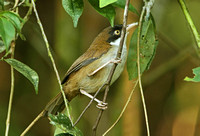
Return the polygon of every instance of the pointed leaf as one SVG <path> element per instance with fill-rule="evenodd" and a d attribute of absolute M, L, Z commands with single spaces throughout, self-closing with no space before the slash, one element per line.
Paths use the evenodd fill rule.
<path fill-rule="evenodd" d="M 82 132 L 77 128 L 72 126 L 72 125 L 69 118 L 64 114 L 59 113 L 59 114 L 55 116 L 56 115 L 49 115 L 49 116 L 51 120 L 51 122 L 50 123 L 55 126 L 56 126 L 56 130 L 54 135 L 57 136 L 83 136 Z"/>
<path fill-rule="evenodd" d="M 24 20 L 20 18 L 19 15 L 13 12 L 9 11 L 5 11 L 1 13 L 0 16 L 5 17 L 7 19 L 13 24 L 19 34 L 21 31 L 22 25 L 21 24 L 23 21 Z"/>
<path fill-rule="evenodd" d="M 125 0 L 117 0 L 116 2 L 112 4 L 113 6 L 123 8 L 124 10 L 126 2 Z M 129 6 L 129 10 L 133 12 L 134 13 L 136 13 L 139 17 L 139 14 L 137 10 L 136 10 L 134 6 L 133 8 L 133 4 L 132 6 L 130 2 Z"/>
<path fill-rule="evenodd" d="M 184 81 L 185 80 L 186 81 L 199 82 L 200 82 L 200 67 L 199 67 L 192 69 L 192 70 L 195 75 L 193 78 L 185 77 Z"/>
<path fill-rule="evenodd" d="M 140 43 L 140 68 L 141 74 L 150 67 L 152 61 L 155 55 L 155 51 L 158 43 L 156 40 L 155 35 L 155 30 L 154 25 L 151 19 L 144 22 L 143 22 L 141 30 Z M 129 75 L 129 79 L 131 80 L 137 77 L 138 73 L 137 75 L 137 40 L 138 28 L 133 34 L 130 45 L 129 50 L 127 64 L 127 68 Z"/>
<path fill-rule="evenodd" d="M 74 27 L 77 27 L 78 21 L 80 17 L 82 14 L 84 5 L 83 0 L 62 0 L 62 3 L 63 7 L 67 13 L 71 16 L 73 21 Z"/>
<path fill-rule="evenodd" d="M 112 27 L 113 25 L 114 27 L 114 20 L 116 12 L 115 14 L 115 8 L 111 5 L 105 6 L 107 7 L 100 8 L 99 5 L 99 0 L 88 0 L 89 2 L 98 13 L 103 16 L 107 18 L 109 21 Z"/>
<path fill-rule="evenodd" d="M 6 50 L 7 52 L 12 41 L 13 40 L 15 39 L 15 33 L 16 35 L 15 30 L 15 29 L 13 25 L 10 21 L 3 17 L 0 17 L 0 36 L 2 39 L 6 48 Z"/>
<path fill-rule="evenodd" d="M 99 0 L 99 4 L 100 6 L 98 7 L 102 8 L 108 5 L 117 1 L 118 0 Z"/>
<path fill-rule="evenodd" d="M 138 29 L 137 27 L 133 34 L 131 39 L 128 53 L 127 64 L 127 69 L 129 77 L 129 80 L 131 80 L 137 77 L 137 50 L 136 52 L 137 46 L 137 39 Z"/>
<path fill-rule="evenodd" d="M 5 59 L 6 62 L 12 66 L 13 66 L 14 70 L 15 69 L 27 78 L 33 85 L 35 89 L 37 95 L 38 91 L 38 88 L 39 78 L 37 73 L 32 69 L 28 66 L 21 62 L 15 59 Z"/>

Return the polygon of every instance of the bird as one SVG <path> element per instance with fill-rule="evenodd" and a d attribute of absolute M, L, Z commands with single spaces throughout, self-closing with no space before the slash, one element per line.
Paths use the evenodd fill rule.
<path fill-rule="evenodd" d="M 111 84 L 118 79 L 124 68 L 127 57 L 127 51 L 126 42 L 127 36 L 129 32 L 126 33 L 122 51 L 120 59 L 115 59 L 117 55 L 118 49 L 120 44 L 122 29 L 123 25 L 116 25 L 112 27 L 110 26 L 106 28 L 99 33 L 85 53 L 78 58 L 71 66 L 66 73 L 61 83 L 63 86 L 63 90 L 68 101 L 69 102 L 75 97 L 80 94 L 82 94 L 92 99 L 94 98 L 91 94 L 96 92 L 106 81 L 111 70 L 113 63 L 118 63 L 118 64 L 111 80 Z M 44 109 L 44 115 L 54 114 L 55 115 L 60 112 L 64 111 L 65 105 L 64 100 L 61 92 L 49 102 Z M 97 107 L 101 108 L 106 107 L 107 103 L 101 101 L 96 98 L 93 99 L 98 103 Z M 137 23 L 134 23 L 127 25 L 126 30 L 128 31 L 132 28 L 137 25 Z"/>

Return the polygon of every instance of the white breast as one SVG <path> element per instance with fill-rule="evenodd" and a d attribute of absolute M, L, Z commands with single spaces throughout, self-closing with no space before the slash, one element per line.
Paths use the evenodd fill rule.
<path fill-rule="evenodd" d="M 125 64 L 127 57 L 127 52 L 126 45 L 123 45 L 123 47 L 121 57 L 121 63 L 118 64 L 116 68 L 113 76 L 111 81 L 111 85 L 116 79 L 118 79 L 122 72 L 123 72 Z M 115 58 L 116 56 L 118 54 L 115 54 Z M 118 46 L 117 49 L 118 51 Z"/>
<path fill-rule="evenodd" d="M 105 66 L 103 72 L 100 73 L 104 75 L 103 76 L 102 78 L 95 78 L 88 76 L 88 73 L 86 73 L 85 79 L 80 81 L 79 84 L 80 88 L 84 90 L 89 93 L 93 93 L 97 91 L 106 81 L 111 70 L 113 65 L 113 63 L 109 63 L 109 64 Z M 95 66 L 93 65 L 89 65 L 92 67 L 97 67 L 97 68 L 116 58 L 120 40 L 117 40 L 113 42 L 112 41 L 111 46 L 112 46 L 106 54 L 102 55 L 101 60 L 99 63 L 95 63 L 94 61 Z M 122 72 L 124 68 L 127 57 L 127 53 L 126 44 L 123 45 L 123 47 L 121 57 L 121 62 L 119 63 L 118 64 L 116 68 L 113 76 L 111 82 L 111 84 L 119 77 Z M 90 70 L 89 73 L 91 72 Z"/>
<path fill-rule="evenodd" d="M 113 76 L 111 81 L 111 85 L 116 79 L 118 79 L 122 72 L 123 72 L 125 64 L 127 58 L 127 54 L 126 41 L 128 33 L 127 31 L 124 42 L 121 56 L 121 61 L 122 59 L 121 63 L 118 64 L 116 68 Z M 113 42 L 110 43 L 114 48 L 115 51 L 112 52 L 115 52 L 112 57 L 113 58 L 115 58 L 117 54 L 118 49 L 120 44 L 121 38 L 119 38 Z"/>

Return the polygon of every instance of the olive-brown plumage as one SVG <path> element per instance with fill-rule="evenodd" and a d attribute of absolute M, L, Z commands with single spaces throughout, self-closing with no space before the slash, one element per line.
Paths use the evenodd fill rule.
<path fill-rule="evenodd" d="M 117 54 L 118 46 L 119 46 L 120 38 L 122 27 L 122 25 L 115 25 L 117 26 L 105 28 L 95 39 L 90 46 L 87 51 L 74 62 L 67 72 L 62 82 L 64 91 L 67 99 L 70 101 L 79 94 L 80 94 L 80 90 L 83 90 L 88 93 L 94 93 L 104 84 L 107 79 L 112 66 L 111 60 L 114 60 Z M 64 108 L 64 102 L 61 94 L 60 92 L 57 96 L 48 103 L 45 109 L 46 113 L 45 114 L 51 113 L 52 114 L 56 114 L 57 112 L 61 112 Z M 125 45 L 126 39 L 123 46 L 123 48 L 120 62 L 117 66 L 112 79 L 111 84 L 118 78 L 123 70 L 126 60 L 127 56 L 126 43 Z M 97 69 L 101 67 L 103 68 L 99 69 Z M 127 36 L 128 32 L 126 35 Z M 103 65 L 106 64 L 105 66 Z"/>

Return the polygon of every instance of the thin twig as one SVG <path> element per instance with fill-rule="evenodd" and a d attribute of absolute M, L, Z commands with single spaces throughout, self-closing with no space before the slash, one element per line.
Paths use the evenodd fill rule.
<path fill-rule="evenodd" d="M 64 100 L 65 106 L 67 110 L 67 116 L 68 116 L 70 120 L 72 125 L 73 125 L 73 124 L 69 110 L 69 108 L 67 104 L 67 100 L 65 94 L 63 90 L 63 88 L 61 84 L 60 75 L 59 77 L 58 71 L 56 67 L 56 65 L 51 52 L 49 46 L 50 48 L 49 43 L 47 39 L 47 37 L 44 31 L 43 26 L 40 20 L 36 7 L 34 0 L 31 0 L 34 12 L 36 16 L 37 22 L 41 30 L 43 38 L 45 42 L 46 47 L 48 54 L 48 55 L 50 58 L 51 62 L 53 66 L 54 71 L 56 75 L 57 81 L 59 85 L 60 90 L 62 94 Z M 44 112 L 42 111 L 34 120 L 25 130 L 21 135 L 22 135 L 22 136 L 26 134 L 35 123 L 43 116 L 40 116 L 44 114 L 40 114 Z"/>
<path fill-rule="evenodd" d="M 200 36 L 195 26 L 191 17 L 184 1 L 182 0 L 178 0 L 179 4 L 180 4 L 181 8 L 182 9 L 186 19 L 191 29 L 195 39 L 197 45 L 198 53 L 200 53 Z"/>
<path fill-rule="evenodd" d="M 10 119 L 12 106 L 13 99 L 14 89 L 14 69 L 12 65 L 11 68 L 11 87 L 9 100 L 8 111 L 7 115 L 6 124 L 5 136 L 8 136 L 10 123 Z M 14 56 L 15 46 L 15 42 L 13 41 L 11 44 L 11 57 L 13 60 Z"/>
<path fill-rule="evenodd" d="M 16 8 L 19 2 L 19 0 L 15 0 L 15 2 L 13 8 L 14 10 Z"/>
<path fill-rule="evenodd" d="M 150 136 L 150 132 L 148 118 L 146 106 L 145 101 L 142 85 L 141 80 L 140 64 L 140 38 L 142 26 L 142 23 L 145 16 L 145 20 L 147 21 L 149 19 L 150 15 L 150 11 L 154 3 L 154 0 L 148 0 L 150 1 L 144 0 L 144 4 L 146 5 L 144 5 L 140 16 L 138 28 L 137 43 L 137 65 L 138 75 L 139 85 L 141 96 L 142 101 L 143 105 L 145 120 L 147 132 L 147 136 Z M 145 14 L 146 11 L 146 16 Z"/>
<path fill-rule="evenodd" d="M 121 39 L 119 47 L 117 54 L 116 59 L 119 58 L 121 58 L 121 54 L 123 47 L 125 37 L 127 24 L 128 9 L 130 1 L 131 0 L 126 0 L 126 3 L 124 11 L 123 26 L 122 28 Z M 104 95 L 103 102 L 106 102 L 107 95 L 109 90 L 109 86 L 113 75 L 117 65 L 117 63 L 113 64 L 113 66 L 111 70 L 107 80 L 106 83 L 106 87 Z M 103 111 L 104 110 L 100 110 L 97 118 L 95 123 L 93 127 L 93 136 L 97 135 L 96 134 L 96 131 L 102 115 Z"/>
<path fill-rule="evenodd" d="M 29 123 L 29 125 L 23 132 L 20 136 L 24 136 L 30 129 L 40 118 L 44 116 L 44 109 L 31 123 L 30 125 Z"/>
<path fill-rule="evenodd" d="M 74 126 L 78 123 L 83 115 L 90 106 L 100 91 L 105 85 L 106 84 L 103 84 L 94 95 L 93 97 L 85 108 L 80 115 L 74 124 Z"/>
<path fill-rule="evenodd" d="M 33 8 L 37 19 L 37 21 L 40 27 L 44 41 L 45 41 L 46 48 L 48 53 L 48 57 L 49 56 L 53 66 L 54 71 L 56 75 L 57 81 L 59 85 L 60 90 L 63 96 L 63 97 L 67 111 L 67 114 L 71 121 L 71 123 L 73 123 L 71 119 L 71 117 L 69 111 L 69 106 L 68 108 L 67 100 L 65 94 L 63 90 L 63 88 L 61 84 L 60 75 L 59 77 L 58 71 L 56 67 L 56 65 L 51 52 L 49 46 L 50 48 L 49 43 L 47 39 L 47 37 L 44 31 L 43 26 L 40 20 L 36 7 L 34 0 L 30 0 L 32 1 Z"/>
<path fill-rule="evenodd" d="M 118 123 L 126 109 L 128 105 L 131 100 L 133 93 L 134 92 L 136 87 L 138 83 L 138 80 L 136 80 L 133 88 L 124 106 L 118 118 L 117 119 L 110 128 L 105 131 L 107 132 L 103 132 L 105 133 L 101 136 L 106 136 L 104 135 L 108 134 L 109 131 L 114 128 L 114 126 Z"/>
<path fill-rule="evenodd" d="M 22 25 L 22 26 L 28 21 L 31 14 L 32 14 L 32 10 L 33 6 L 34 5 L 30 4 L 29 9 L 23 19 L 24 21 Z"/>
<path fill-rule="evenodd" d="M 10 120 L 12 105 L 14 90 L 14 69 L 11 65 L 11 88 L 9 100 L 8 111 L 7 115 L 6 124 L 5 136 L 8 136 L 10 124 Z M 11 58 L 14 59 L 15 44 L 14 40 L 11 44 Z M 16 8 L 19 1 L 20 0 L 15 0 L 15 5 L 14 3 L 13 9 L 14 9 Z M 28 18 L 29 14 L 30 16 L 30 11 L 32 11 L 32 5 L 29 9 L 29 10 L 26 16 L 24 17 Z M 27 18 L 23 23 L 23 26 L 27 20 Z M 16 38 L 18 36 L 17 34 Z"/>
<path fill-rule="evenodd" d="M 16 0 L 14 6 L 9 10 L 14 10 L 20 6 L 26 1 L 24 0 L 19 3 L 19 0 Z"/>
<path fill-rule="evenodd" d="M 143 105 L 144 112 L 146 125 L 147 131 L 147 136 L 150 136 L 149 128 L 148 117 L 146 107 L 145 100 L 144 96 L 143 91 L 141 80 L 140 65 L 140 37 L 142 25 L 142 23 L 144 16 L 145 11 L 145 7 L 143 7 L 140 17 L 139 22 L 138 28 L 137 47 L 137 63 L 138 75 L 139 85 L 141 96 L 142 101 Z"/>

